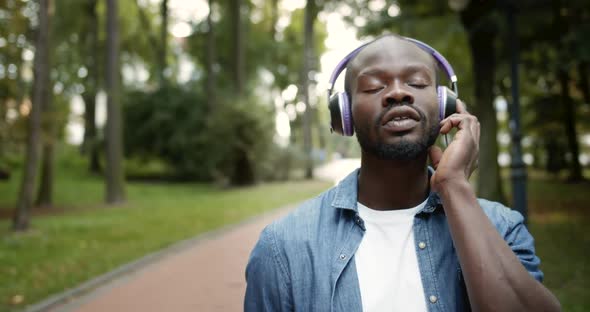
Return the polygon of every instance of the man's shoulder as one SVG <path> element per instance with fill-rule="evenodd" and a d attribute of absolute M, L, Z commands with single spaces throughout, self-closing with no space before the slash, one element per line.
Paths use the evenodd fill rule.
<path fill-rule="evenodd" d="M 285 242 L 306 241 L 320 235 L 322 231 L 328 230 L 325 225 L 331 222 L 327 219 L 333 219 L 335 210 L 332 204 L 335 188 L 331 188 L 313 198 L 308 199 L 284 216 L 267 225 L 264 231 L 265 235 L 271 235 L 276 241 Z"/>
<path fill-rule="evenodd" d="M 499 202 L 478 198 L 479 205 L 483 210 L 490 220 L 500 232 L 508 230 L 523 222 L 523 216 L 517 211 L 510 208 Z"/>

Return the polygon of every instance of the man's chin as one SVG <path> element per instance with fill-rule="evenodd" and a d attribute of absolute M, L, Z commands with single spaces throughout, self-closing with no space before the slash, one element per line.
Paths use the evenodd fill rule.
<path fill-rule="evenodd" d="M 417 159 L 421 156 L 427 152 L 427 146 L 413 142 L 403 141 L 398 143 L 392 144 L 379 144 L 369 147 L 364 147 L 361 145 L 363 151 L 383 160 L 390 160 L 407 161 Z"/>
<path fill-rule="evenodd" d="M 419 129 L 414 129 L 405 133 L 399 133 L 399 135 L 391 135 L 391 132 L 384 136 L 382 132 L 376 135 L 379 137 L 374 140 L 370 139 L 369 135 L 364 131 L 357 131 L 362 129 L 356 129 L 357 139 L 363 152 L 374 156 L 379 159 L 386 160 L 392 160 L 405 161 L 417 159 L 426 154 L 428 149 L 434 142 L 438 134 L 438 127 L 433 127 L 429 133 L 428 137 L 424 137 L 424 131 L 416 131 Z"/>

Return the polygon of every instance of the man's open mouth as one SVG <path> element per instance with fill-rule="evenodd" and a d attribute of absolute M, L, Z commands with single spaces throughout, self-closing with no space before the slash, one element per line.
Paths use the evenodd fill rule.
<path fill-rule="evenodd" d="M 405 106 L 401 106 L 390 109 L 385 115 L 382 121 L 382 126 L 387 130 L 393 132 L 403 132 L 408 131 L 414 128 L 419 122 L 421 118 L 419 113 L 415 109 Z"/>

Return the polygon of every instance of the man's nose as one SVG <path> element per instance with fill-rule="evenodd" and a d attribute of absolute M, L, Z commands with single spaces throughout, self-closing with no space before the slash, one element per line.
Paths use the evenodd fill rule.
<path fill-rule="evenodd" d="M 383 106 L 387 106 L 397 104 L 414 104 L 414 97 L 401 82 L 394 82 L 389 91 L 384 95 L 383 102 Z"/>

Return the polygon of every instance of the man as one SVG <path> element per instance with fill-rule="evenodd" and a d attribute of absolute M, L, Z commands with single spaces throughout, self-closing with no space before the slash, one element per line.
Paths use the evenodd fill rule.
<path fill-rule="evenodd" d="M 540 283 L 543 276 L 538 267 L 540 262 L 534 251 L 533 240 L 523 223 L 522 216 L 498 203 L 477 199 L 468 179 L 477 165 L 480 126 L 478 120 L 467 112 L 463 103 L 457 99 L 456 113 L 440 120 L 436 86 L 437 65 L 432 56 L 411 41 L 392 35 L 382 37 L 363 47 L 348 64 L 345 84 L 350 98 L 352 119 L 362 151 L 361 168 L 352 173 L 337 186 L 307 202 L 286 217 L 266 227 L 252 253 L 246 271 L 247 284 L 245 311 L 560 311 L 559 301 Z M 432 145 L 439 134 L 447 134 L 453 128 L 458 129 L 445 151 Z M 436 171 L 427 168 L 428 155 Z"/>

